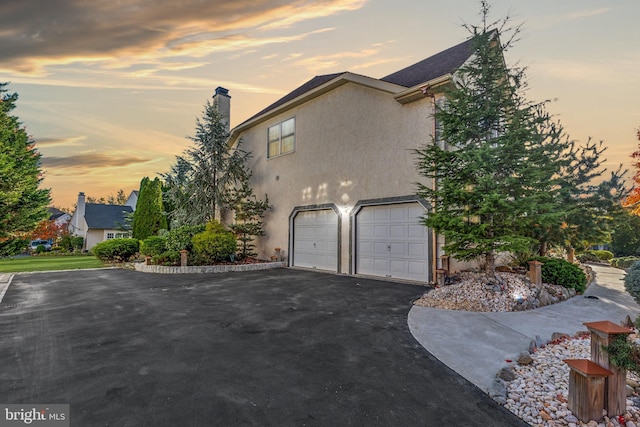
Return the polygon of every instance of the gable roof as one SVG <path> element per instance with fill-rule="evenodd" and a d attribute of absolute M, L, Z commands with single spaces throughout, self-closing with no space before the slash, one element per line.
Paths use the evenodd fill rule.
<path fill-rule="evenodd" d="M 125 226 L 125 213 L 129 213 L 134 212 L 130 206 L 111 205 L 99 204 L 91 204 L 87 203 L 85 207 L 85 220 L 89 229 L 118 229 Z"/>
<path fill-rule="evenodd" d="M 48 207 L 48 212 L 50 216 L 49 215 L 49 220 L 54 220 L 59 218 L 63 216 L 64 215 L 68 215 L 67 213 L 60 210 L 54 207 Z"/>
<path fill-rule="evenodd" d="M 368 79 L 367 85 L 388 90 L 393 87 L 397 88 L 394 93 L 399 95 L 398 101 L 405 103 L 400 98 L 413 99 L 401 93 L 400 87 L 409 88 L 447 76 L 452 74 L 469 59 L 473 52 L 473 37 L 468 40 L 382 78 L 376 79 L 347 72 L 336 73 L 316 76 L 239 124 L 231 132 L 230 142 L 235 141 L 239 132 L 256 123 L 275 113 L 279 109 L 285 108 L 289 105 L 298 104 L 300 100 L 313 94 L 322 92 L 322 85 L 326 86 L 325 91 L 339 85 L 341 80 L 363 83 Z M 374 86 L 371 81 L 379 82 Z"/>
<path fill-rule="evenodd" d="M 473 37 L 466 41 L 443 51 L 414 64 L 382 78 L 380 80 L 408 87 L 412 87 L 448 74 L 452 74 L 466 62 L 473 53 Z"/>

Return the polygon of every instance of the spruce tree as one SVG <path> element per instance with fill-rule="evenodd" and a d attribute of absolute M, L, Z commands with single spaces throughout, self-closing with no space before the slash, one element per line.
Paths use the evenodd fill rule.
<path fill-rule="evenodd" d="M 40 166 L 41 154 L 36 150 L 34 140 L 29 136 L 17 117 L 10 115 L 19 96 L 15 93 L 7 94 L 6 83 L 0 83 L 0 239 L 16 236 L 21 233 L 32 231 L 38 224 L 42 220 L 48 216 L 47 207 L 50 202 L 50 190 L 38 188 L 43 180 L 43 176 Z"/>
<path fill-rule="evenodd" d="M 250 179 L 251 175 L 247 173 L 240 183 L 242 184 L 229 195 L 228 206 L 234 210 L 235 214 L 234 222 L 230 227 L 239 242 L 239 255 L 243 258 L 258 255 L 254 250 L 255 246 L 253 242 L 257 236 L 264 236 L 263 220 L 265 213 L 270 207 L 267 194 L 263 200 L 258 200 L 254 194 L 250 184 Z"/>
<path fill-rule="evenodd" d="M 611 178 L 596 185 L 592 183 L 606 171 L 601 166 L 603 148 L 590 142 L 580 147 L 566 135 L 561 124 L 553 119 L 546 110 L 547 101 L 536 103 L 526 99 L 526 69 L 507 65 L 503 54 L 514 45 L 520 31 L 520 27 L 510 28 L 509 17 L 495 23 L 488 23 L 489 5 L 483 0 L 481 9 L 482 23 L 478 26 L 466 26 L 472 37 L 473 55 L 455 74 L 452 84 L 445 91 L 445 100 L 434 114 L 439 130 L 439 139 L 417 150 L 419 173 L 431 182 L 418 184 L 418 194 L 433 203 L 433 210 L 423 218 L 423 223 L 446 237 L 445 251 L 462 261 L 484 258 L 486 271 L 489 277 L 495 277 L 495 257 L 497 252 L 528 252 L 533 242 L 543 254 L 549 245 L 567 246 L 585 239 L 604 238 L 608 225 L 606 217 L 624 191 L 620 185 L 621 171 L 612 172 Z"/>
<path fill-rule="evenodd" d="M 229 138 L 228 126 L 225 118 L 209 100 L 205 105 L 202 117 L 197 119 L 195 136 L 188 138 L 195 144 L 178 157 L 169 172 L 163 175 L 167 188 L 167 195 L 175 209 L 170 212 L 173 227 L 184 224 L 192 225 L 203 224 L 213 219 L 220 219 L 221 212 L 228 208 L 225 201 L 228 200 L 230 192 L 236 187 L 246 174 L 245 163 L 249 154 L 240 148 L 241 141 L 233 149 L 228 146 Z"/>
<path fill-rule="evenodd" d="M 162 194 L 162 189 L 163 183 L 159 178 L 155 178 L 152 182 L 148 177 L 144 177 L 141 182 L 136 209 L 133 214 L 132 234 L 135 239 L 143 240 L 150 236 L 156 236 L 161 229 L 167 229 L 167 222 L 163 207 Z"/>

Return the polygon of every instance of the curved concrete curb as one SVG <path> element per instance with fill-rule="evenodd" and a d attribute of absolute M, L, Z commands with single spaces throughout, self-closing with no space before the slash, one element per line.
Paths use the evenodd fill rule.
<path fill-rule="evenodd" d="M 246 264 L 233 264 L 225 265 L 203 266 L 171 266 L 149 265 L 142 263 L 135 263 L 135 270 L 138 271 L 147 273 L 170 274 L 208 273 L 238 272 L 247 271 L 254 271 L 281 268 L 285 267 L 285 262 L 264 262 L 266 263 Z"/>
<path fill-rule="evenodd" d="M 14 276 L 14 274 L 0 274 L 0 303 L 1 303 L 3 299 L 5 294 L 9 287 Z"/>
<path fill-rule="evenodd" d="M 531 341 L 536 339 L 537 335 L 548 341 L 555 331 L 572 335 L 585 329 L 583 322 L 607 320 L 618 323 L 628 315 L 634 320 L 640 313 L 640 307 L 626 291 L 623 282 L 624 272 L 612 267 L 592 266 L 597 278 L 587 289 L 584 294 L 559 303 L 532 310 L 517 312 L 471 312 L 412 306 L 408 316 L 408 326 L 415 339 L 435 357 L 484 391 L 488 389 L 497 371 L 505 365 L 505 360 L 516 360 L 520 353 L 527 350 Z"/>

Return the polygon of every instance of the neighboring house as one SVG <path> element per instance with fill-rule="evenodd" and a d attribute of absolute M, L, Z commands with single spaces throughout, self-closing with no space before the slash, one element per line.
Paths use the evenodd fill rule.
<path fill-rule="evenodd" d="M 48 210 L 49 216 L 49 220 L 55 222 L 57 226 L 63 226 L 67 224 L 71 219 L 71 215 L 58 209 L 53 207 L 49 207 Z"/>
<path fill-rule="evenodd" d="M 349 274 L 359 274 L 424 282 L 434 280 L 443 241 L 420 223 L 419 218 L 430 211 L 429 203 L 415 196 L 416 182 L 425 180 L 417 174 L 415 150 L 432 141 L 436 131 L 433 114 L 444 86 L 452 81 L 453 74 L 473 54 L 470 40 L 380 79 L 345 72 L 315 77 L 231 130 L 231 145 L 241 140 L 243 149 L 251 152 L 252 186 L 257 197 L 267 194 L 273 209 L 267 213 L 265 224 L 266 236 L 256 241 L 260 258 L 270 258 L 277 246 L 286 251 L 289 265 Z M 213 103 L 228 116 L 230 98 L 226 89 L 217 88 Z"/>
<path fill-rule="evenodd" d="M 125 206 L 129 206 L 134 212 L 136 208 L 139 195 L 139 191 L 137 190 L 133 190 L 130 194 L 126 202 L 125 201 Z"/>
<path fill-rule="evenodd" d="M 85 203 L 85 193 L 79 192 L 76 209 L 69 224 L 69 232 L 75 236 L 80 236 L 84 238 L 84 243 L 83 250 L 89 250 L 98 243 L 109 239 L 125 237 L 130 237 L 130 233 L 126 215 L 131 213 L 135 210 L 130 206 Z"/>

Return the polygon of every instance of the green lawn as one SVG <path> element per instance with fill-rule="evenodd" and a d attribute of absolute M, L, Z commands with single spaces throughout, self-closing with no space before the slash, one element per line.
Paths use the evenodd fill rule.
<path fill-rule="evenodd" d="M 37 256 L 21 257 L 0 259 L 0 273 L 45 271 L 75 269 L 81 269 L 105 267 L 104 263 L 93 256 L 81 255 L 75 256 Z"/>

